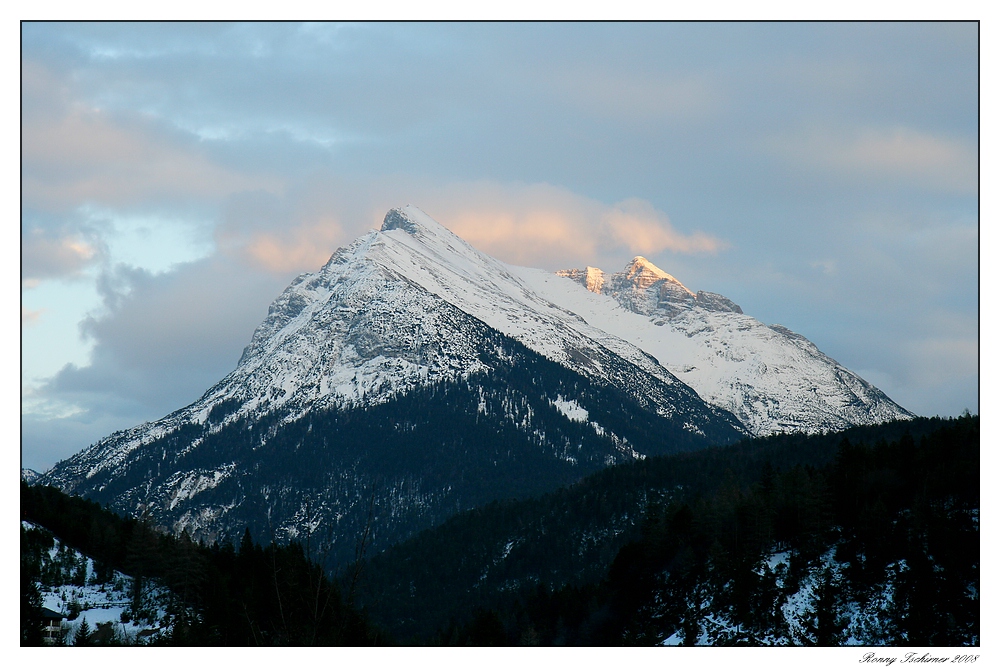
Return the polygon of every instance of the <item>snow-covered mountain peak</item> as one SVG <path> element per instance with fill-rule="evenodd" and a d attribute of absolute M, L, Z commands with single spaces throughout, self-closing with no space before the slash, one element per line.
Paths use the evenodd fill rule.
<path fill-rule="evenodd" d="M 459 254 L 468 257 L 473 256 L 480 262 L 494 259 L 476 250 L 463 239 L 452 232 L 443 225 L 415 206 L 408 204 L 404 207 L 391 209 L 387 212 L 378 236 L 383 240 L 387 237 L 402 241 L 412 248 L 424 246 L 423 253 L 431 252 L 446 255 Z"/>
<path fill-rule="evenodd" d="M 391 209 L 386 215 L 380 231 L 369 242 L 354 246 L 353 256 L 367 258 L 395 275 L 402 276 L 437 294 L 440 288 L 456 279 L 461 283 L 471 281 L 492 283 L 497 276 L 508 278 L 505 265 L 494 258 L 479 251 L 415 206 Z"/>
<path fill-rule="evenodd" d="M 192 404 L 161 419 L 111 435 L 45 474 L 41 481 L 114 501 L 123 511 L 152 507 L 176 532 L 188 528 L 210 539 L 241 534 L 249 524 L 277 510 L 284 535 L 294 537 L 317 497 L 326 519 L 349 535 L 367 516 L 356 500 L 402 456 L 382 506 L 402 512 L 397 536 L 446 517 L 444 508 L 495 497 L 475 486 L 480 474 L 493 481 L 501 455 L 478 447 L 509 427 L 513 430 L 495 443 L 519 466 L 502 470 L 532 470 L 538 465 L 604 465 L 656 453 L 668 445 L 730 442 L 744 434 L 826 430 L 908 416 L 907 412 L 796 334 L 755 321 L 724 296 L 694 292 L 641 256 L 613 275 L 592 267 L 558 273 L 512 266 L 479 251 L 414 206 L 389 210 L 381 227 L 340 248 L 318 272 L 300 275 L 272 304 L 235 369 Z M 441 464 L 406 457 L 417 448 L 411 434 L 424 413 L 438 416 L 424 423 L 420 443 L 442 444 Z M 468 491 L 455 491 L 457 482 L 442 471 L 467 470 Z M 490 489 L 524 481 L 512 474 L 491 483 Z"/>
<path fill-rule="evenodd" d="M 557 275 L 569 278 L 581 284 L 590 291 L 599 294 L 615 294 L 627 291 L 638 294 L 646 291 L 655 284 L 656 289 L 650 292 L 650 296 L 655 292 L 673 300 L 682 300 L 693 299 L 696 295 L 673 276 L 664 271 L 642 256 L 636 256 L 622 271 L 606 275 L 601 269 L 588 266 L 584 269 L 573 269 L 557 271 Z"/>
<path fill-rule="evenodd" d="M 874 387 L 819 351 L 809 340 L 778 325 L 768 326 L 745 314 L 739 306 L 722 295 L 701 291 L 694 293 L 643 258 L 637 256 L 622 272 L 602 276 L 600 284 L 593 280 L 598 269 L 573 269 L 556 272 L 592 292 L 593 296 L 569 284 L 538 284 L 549 289 L 545 296 L 582 316 L 590 323 L 643 349 L 709 402 L 733 412 L 754 435 L 797 430 L 814 432 L 913 416 Z"/>
<path fill-rule="evenodd" d="M 607 274 L 596 268 L 559 270 L 556 275 L 568 278 L 582 285 L 591 292 L 612 297 L 628 309 L 651 316 L 658 312 L 669 316 L 693 308 L 709 310 L 743 313 L 739 306 L 721 295 L 700 291 L 696 293 L 690 290 L 675 277 L 664 271 L 642 256 L 637 256 L 619 273 Z"/>
<path fill-rule="evenodd" d="M 555 272 L 557 276 L 568 278 L 583 285 L 587 290 L 596 294 L 602 294 L 603 292 L 606 279 L 606 275 L 601 269 L 588 266 L 584 269 L 576 269 L 560 270 Z"/>
<path fill-rule="evenodd" d="M 645 289 L 657 282 L 665 280 L 682 288 L 691 295 L 695 294 L 680 283 L 675 277 L 664 271 L 642 256 L 636 256 L 625 268 L 623 272 L 625 278 L 635 286 L 641 289 Z"/>
<path fill-rule="evenodd" d="M 397 229 L 401 229 L 409 234 L 420 235 L 424 229 L 433 232 L 446 231 L 440 224 L 418 208 L 409 203 L 405 207 L 393 208 L 386 213 L 380 231 L 385 232 Z"/>

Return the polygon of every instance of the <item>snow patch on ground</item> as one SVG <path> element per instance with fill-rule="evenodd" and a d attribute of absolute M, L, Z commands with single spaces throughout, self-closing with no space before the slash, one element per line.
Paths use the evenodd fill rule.
<path fill-rule="evenodd" d="M 583 423 L 587 422 L 589 416 L 589 412 L 573 399 L 565 399 L 560 395 L 554 400 L 548 401 L 565 416 L 572 421 Z"/>
<path fill-rule="evenodd" d="M 142 594 L 149 612 L 145 618 L 123 621 L 132 606 L 133 578 L 114 570 L 108 582 L 97 584 L 95 575 L 96 569 L 94 560 L 76 550 L 62 545 L 58 538 L 53 538 L 54 546 L 47 552 L 51 563 L 75 564 L 76 568 L 86 567 L 85 584 L 66 584 L 55 586 L 39 583 L 43 607 L 60 613 L 68 618 L 61 623 L 66 643 L 72 645 L 77 631 L 85 619 L 92 633 L 98 631 L 98 624 L 110 623 L 117 638 L 124 643 L 137 643 L 154 640 L 169 631 L 169 619 L 166 609 L 170 594 L 166 588 L 153 584 L 146 584 Z M 46 530 L 23 520 L 21 525 L 27 530 Z"/>
<path fill-rule="evenodd" d="M 164 483 L 167 488 L 171 488 L 169 509 L 173 509 L 178 503 L 191 498 L 205 490 L 215 488 L 224 479 L 230 475 L 235 467 L 235 464 L 228 464 L 215 470 L 210 471 L 198 470 L 186 473 L 178 473 Z"/>

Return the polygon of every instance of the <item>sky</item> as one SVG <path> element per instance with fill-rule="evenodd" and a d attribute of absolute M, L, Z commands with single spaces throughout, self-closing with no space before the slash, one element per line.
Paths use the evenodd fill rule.
<path fill-rule="evenodd" d="M 412 203 L 477 247 L 507 262 L 553 270 L 594 266 L 613 272 L 641 254 L 691 288 L 724 294 L 762 322 L 788 326 L 916 414 L 949 416 L 979 409 L 979 27 L 973 23 L 21 23 L 20 35 L 21 465 L 42 471 L 114 431 L 165 415 L 188 404 L 232 370 L 270 303 L 297 274 L 319 269 L 336 249 L 379 225 L 388 208 Z"/>

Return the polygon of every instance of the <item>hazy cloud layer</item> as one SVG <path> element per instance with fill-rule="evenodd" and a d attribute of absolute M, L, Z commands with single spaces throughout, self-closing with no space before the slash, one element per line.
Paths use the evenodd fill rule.
<path fill-rule="evenodd" d="M 789 326 L 920 414 L 978 411 L 978 28 L 970 23 L 292 24 L 23 23 L 22 28 L 22 326 L 25 462 L 43 468 L 115 428 L 160 416 L 191 401 L 231 369 L 269 303 L 298 272 L 317 270 L 335 249 L 379 225 L 388 207 L 414 204 L 484 251 L 510 262 L 553 269 L 590 265 L 617 271 L 634 255 L 643 254 L 692 288 L 724 293 L 762 321 Z M 57 358 L 61 372 L 35 380 Z M 90 357 L 81 359 L 81 335 Z"/>
<path fill-rule="evenodd" d="M 548 184 L 518 185 L 481 181 L 474 183 L 458 183 L 444 189 L 430 188 L 425 189 L 426 211 L 476 247 L 513 264 L 558 269 L 597 263 L 614 265 L 623 264 L 637 254 L 656 255 L 666 251 L 685 254 L 714 253 L 725 247 L 725 242 L 700 232 L 684 234 L 675 230 L 665 213 L 655 210 L 649 202 L 633 199 L 609 205 Z"/>
<path fill-rule="evenodd" d="M 978 152 L 975 140 L 948 138 L 897 126 L 889 128 L 851 128 L 840 134 L 819 130 L 775 140 L 775 150 L 794 164 L 839 176 L 884 185 L 899 185 L 964 194 L 978 193 Z"/>
<path fill-rule="evenodd" d="M 153 201 L 169 202 L 175 205 L 189 198 L 214 198 L 250 188 L 278 188 L 276 181 L 227 169 L 206 156 L 191 136 L 170 130 L 148 115 L 134 111 L 108 112 L 81 100 L 68 99 L 67 82 L 59 80 L 43 66 L 28 60 L 23 63 L 24 105 L 27 111 L 22 122 L 22 195 L 25 206 L 49 211 L 72 209 L 83 203 L 98 202 L 107 206 L 135 205 Z"/>
<path fill-rule="evenodd" d="M 36 323 L 44 310 L 31 310 L 21 306 L 21 326 L 29 326 Z"/>

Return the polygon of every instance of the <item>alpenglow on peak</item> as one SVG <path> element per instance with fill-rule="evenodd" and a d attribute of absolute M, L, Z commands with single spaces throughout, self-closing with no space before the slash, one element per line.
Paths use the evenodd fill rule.
<path fill-rule="evenodd" d="M 584 269 L 572 269 L 556 271 L 557 275 L 569 278 L 580 283 L 595 294 L 604 294 L 609 291 L 615 292 L 624 289 L 645 290 L 651 286 L 660 283 L 661 290 L 675 292 L 677 298 L 692 299 L 696 295 L 673 276 L 664 271 L 642 256 L 637 256 L 619 273 L 607 274 L 598 268 L 588 266 Z"/>
<path fill-rule="evenodd" d="M 680 283 L 675 277 L 664 271 L 642 256 L 636 256 L 632 261 L 625 269 L 625 274 L 629 280 L 642 290 L 663 279 L 682 288 L 690 294 L 694 294 Z"/>

